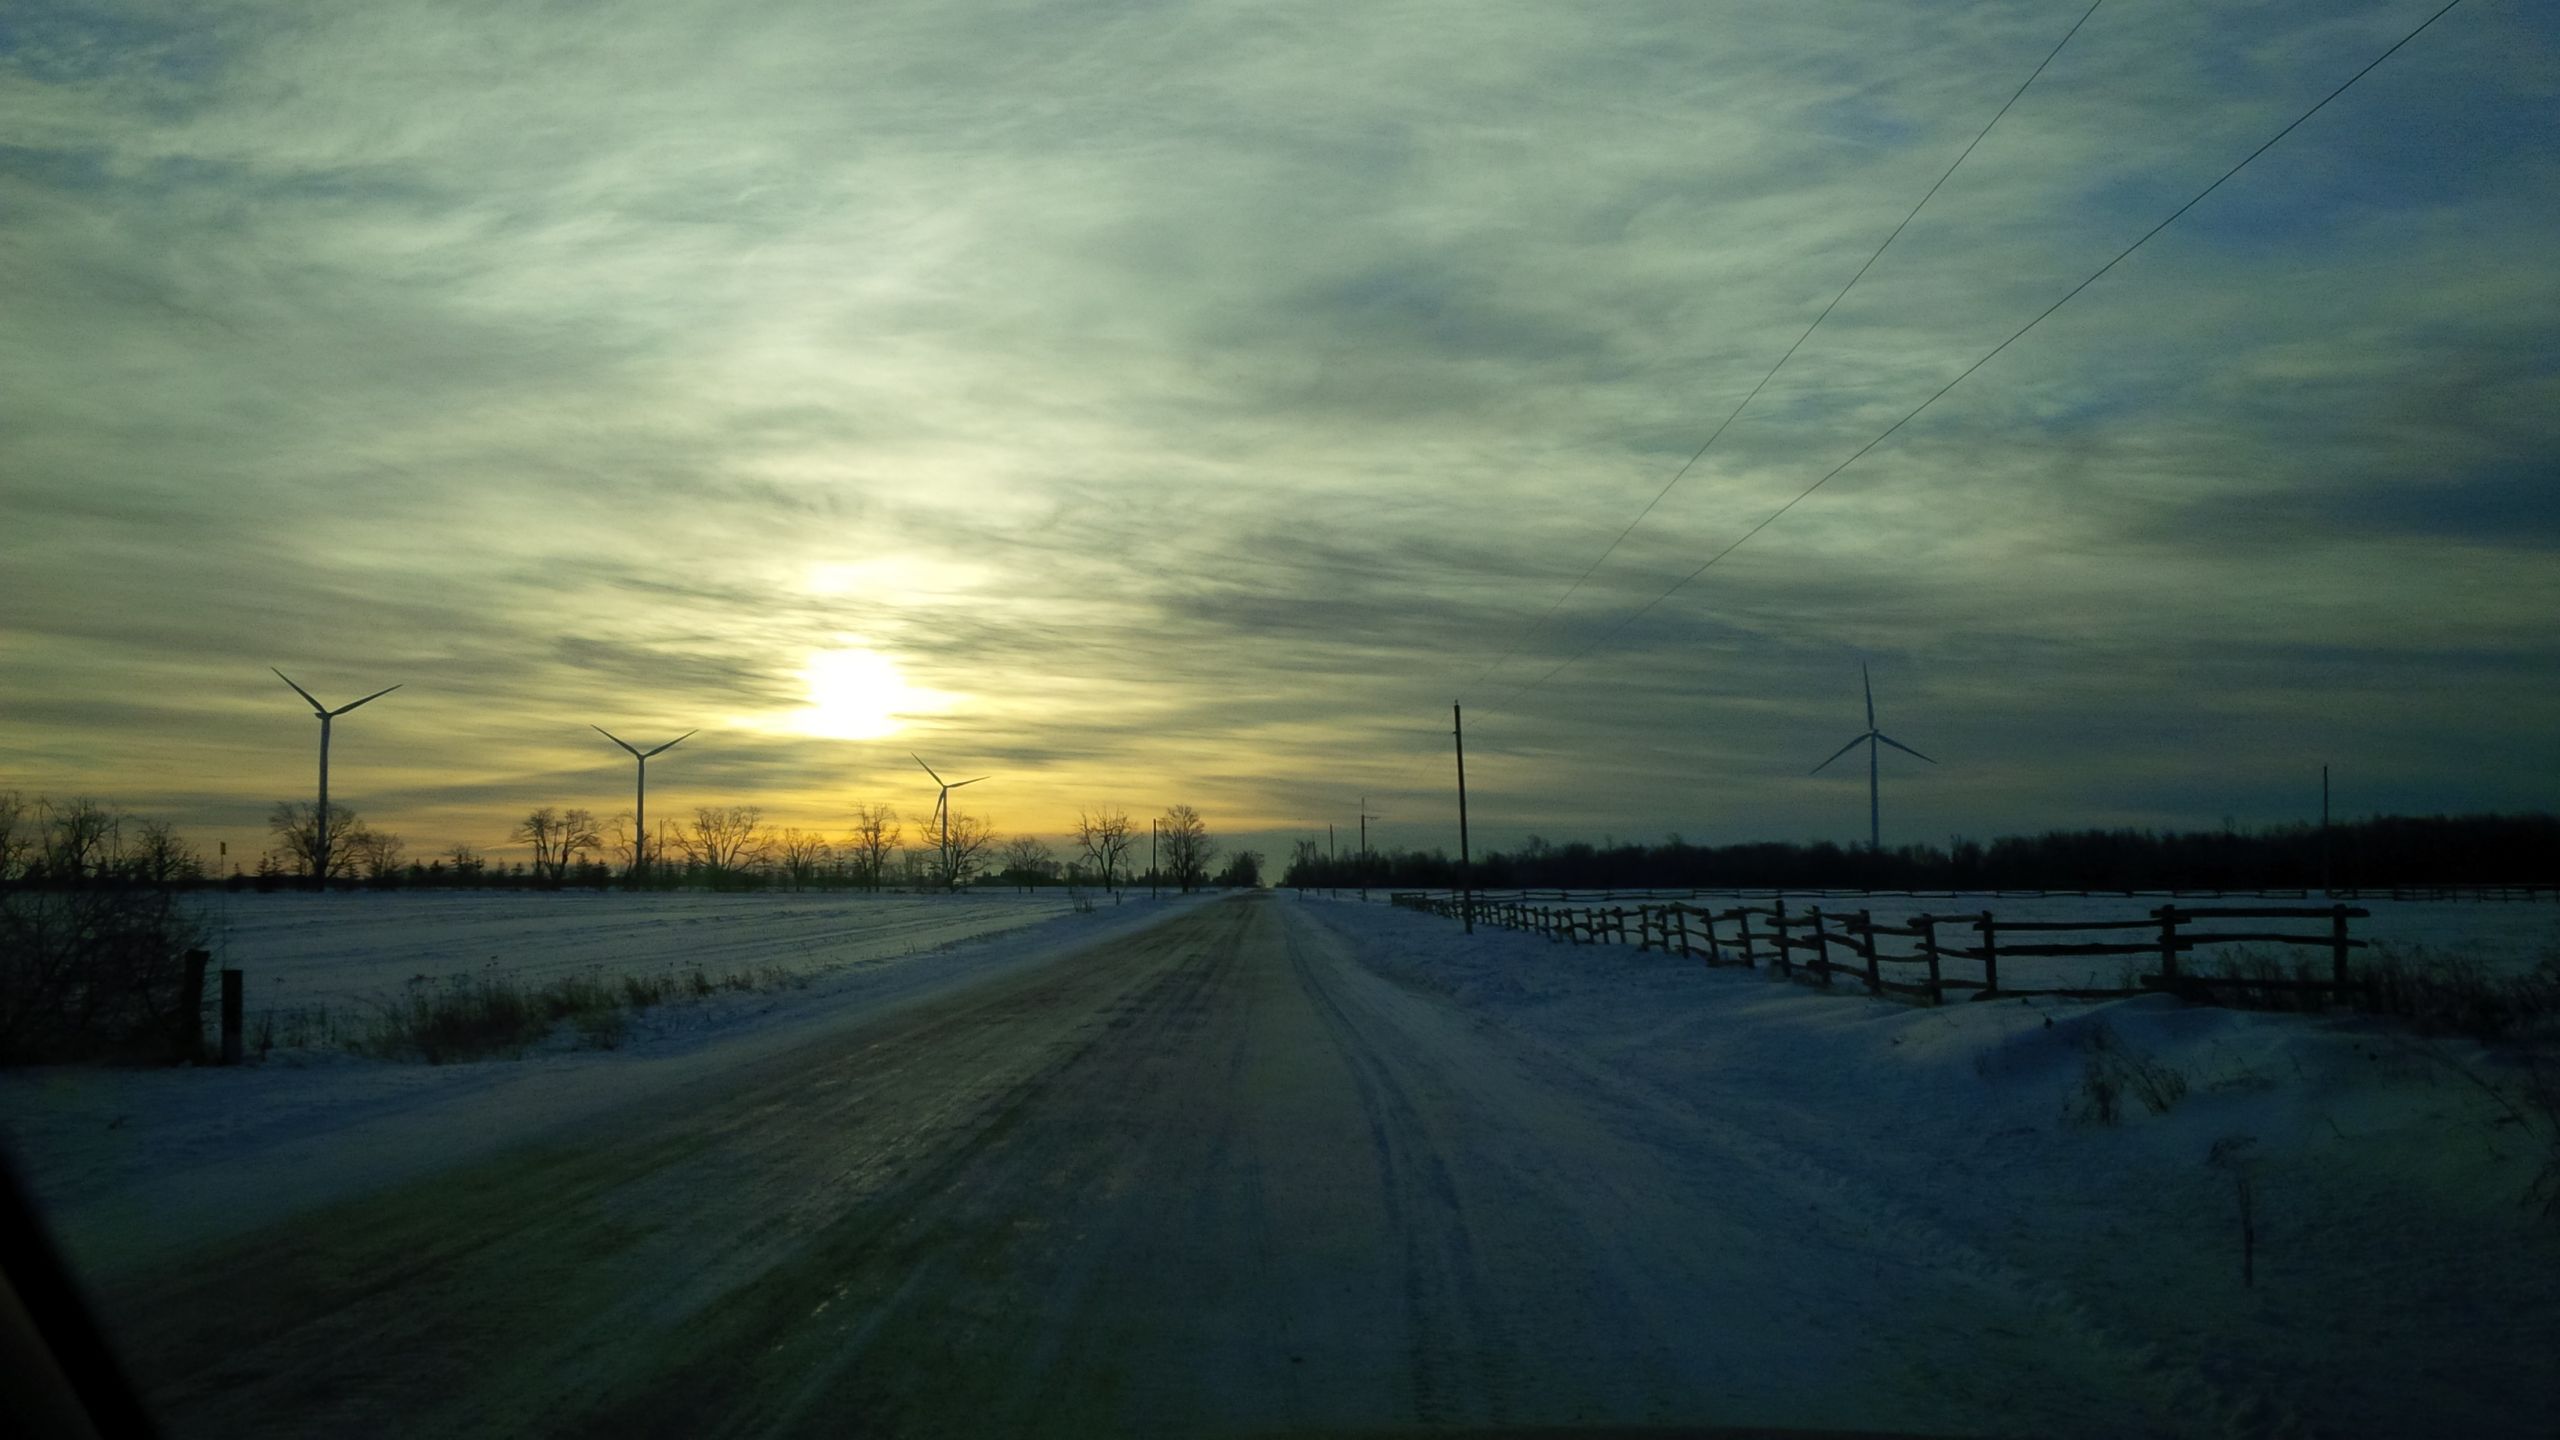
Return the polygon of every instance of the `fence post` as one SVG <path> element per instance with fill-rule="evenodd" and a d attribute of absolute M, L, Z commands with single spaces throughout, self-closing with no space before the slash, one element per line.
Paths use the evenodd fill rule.
<path fill-rule="evenodd" d="M 221 1000 L 221 1064 L 236 1065 L 242 1058 L 243 1000 L 243 971 L 226 968 L 220 972 Z"/>
<path fill-rule="evenodd" d="M 1998 989 L 1996 934 L 1996 920 L 1992 911 L 1980 912 L 1978 924 L 1982 939 L 1982 955 L 1985 971 L 1985 988 L 1981 995 L 1986 998 L 1996 993 Z"/>
<path fill-rule="evenodd" d="M 1921 939 L 1928 970 L 1930 1002 L 1933 1007 L 1943 1004 L 1940 956 L 1935 929 L 1935 916 L 1925 915 L 1914 917 L 1914 924 L 1921 932 Z"/>
<path fill-rule="evenodd" d="M 1747 905 L 1739 907 L 1733 912 L 1738 922 L 1738 937 L 1746 968 L 1757 968 L 1757 958 L 1751 933 L 1749 920 L 1750 910 Z"/>
<path fill-rule="evenodd" d="M 203 1057 L 203 1010 L 205 973 L 210 957 L 204 949 L 190 949 L 185 952 L 179 1003 L 173 1021 L 174 1059 L 180 1063 L 201 1064 Z"/>
<path fill-rule="evenodd" d="M 1782 976 L 1792 976 L 1793 966 L 1786 912 L 1783 899 L 1774 901 L 1771 921 L 1773 954 L 1771 971 Z"/>
<path fill-rule="evenodd" d="M 1675 904 L 1672 913 L 1675 918 L 1678 929 L 1679 954 L 1684 961 L 1693 957 L 1688 924 L 1688 907 L 1684 904 Z"/>
<path fill-rule="evenodd" d="M 1865 950 L 1867 980 L 1871 995 L 1881 996 L 1881 986 L 1877 942 L 1869 910 L 1862 909 L 1857 914 L 1857 925 Z"/>
<path fill-rule="evenodd" d="M 1832 965 L 1829 959 L 1829 937 L 1826 930 L 1824 913 L 1818 905 L 1811 909 L 1812 934 L 1816 958 L 1815 964 L 1822 986 L 1827 989 L 1832 986 Z"/>
<path fill-rule="evenodd" d="M 2337 1003 L 2343 1003 L 2348 982 L 2348 918 L 2346 905 L 2332 906 L 2333 983 L 2337 988 Z"/>
<path fill-rule="evenodd" d="M 2177 932 L 2179 913 L 2174 905 L 2160 907 L 2156 912 L 2161 921 L 2160 954 L 2161 974 L 2173 990 L 2179 975 L 2179 946 Z"/>

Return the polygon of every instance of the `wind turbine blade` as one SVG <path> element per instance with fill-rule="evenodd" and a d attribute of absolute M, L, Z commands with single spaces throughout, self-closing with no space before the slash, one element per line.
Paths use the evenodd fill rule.
<path fill-rule="evenodd" d="M 611 741 L 636 757 L 643 758 L 638 750 L 627 742 L 598 726 L 591 724 L 591 728 L 595 729 Z"/>
<path fill-rule="evenodd" d="M 692 735 L 700 732 L 697 728 L 675 738 L 647 752 L 642 758 L 653 756 L 673 747 Z"/>
<path fill-rule="evenodd" d="M 308 702 L 316 713 L 326 714 L 326 708 L 305 690 L 275 667 L 270 668 L 275 673 Z"/>
<path fill-rule="evenodd" d="M 1932 764 L 1938 763 L 1932 759 L 1880 732 L 1876 732 L 1875 738 L 1885 744 Z"/>
<path fill-rule="evenodd" d="M 974 784 L 991 776 L 982 776 L 960 782 L 955 782 L 945 788 L 959 788 L 968 784 Z"/>
<path fill-rule="evenodd" d="M 1862 687 L 1864 691 L 1866 714 L 1870 731 L 1874 731 L 1876 726 L 1872 693 L 1872 685 L 1867 664 L 1862 662 L 1861 670 L 1862 676 Z"/>
<path fill-rule="evenodd" d="M 918 756 L 911 752 L 911 758 L 915 759 L 919 766 L 940 785 L 944 783 L 936 772 Z"/>
<path fill-rule="evenodd" d="M 1824 768 L 1868 740 L 1869 734 L 1863 734 L 1853 739 L 1807 774 L 1817 774 Z"/>
<path fill-rule="evenodd" d="M 401 685 L 395 685 L 350 703 L 330 712 L 332 716 L 344 714 L 402 687 Z"/>

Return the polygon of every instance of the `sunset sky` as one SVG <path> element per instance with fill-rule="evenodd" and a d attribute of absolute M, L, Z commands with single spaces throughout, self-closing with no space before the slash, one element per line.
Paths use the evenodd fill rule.
<path fill-rule="evenodd" d="M 317 726 L 271 664 L 333 704 L 402 684 L 337 727 L 333 795 L 422 855 L 459 841 L 494 850 L 532 805 L 628 806 L 631 764 L 590 722 L 644 745 L 702 728 L 652 767 L 652 813 L 759 802 L 777 822 L 839 829 L 858 800 L 929 809 L 919 751 L 1004 833 L 1059 834 L 1081 804 L 1197 805 L 1220 835 L 1276 853 L 1371 804 L 1383 845 L 1456 847 L 1448 706 L 1464 699 L 1475 838 L 1863 839 L 1864 765 L 1805 773 L 1860 729 L 1859 664 L 1872 664 L 1882 727 L 1941 763 L 1886 757 L 1886 843 L 2073 826 L 2262 824 L 2315 817 L 2324 762 L 2344 812 L 2560 809 L 2560 9 L 2528 0 L 2465 2 L 1946 398 L 1635 624 L 1612 628 L 1814 482 L 2418 24 L 2442 2 L 2105 3 L 1776 378 L 1578 593 L 1558 601 L 1796 339 L 2087 7 L 2086 3 L 949 3 L 17 4 L 0 29 L 0 789 L 107 799 L 253 857 L 274 800 L 309 797 Z"/>

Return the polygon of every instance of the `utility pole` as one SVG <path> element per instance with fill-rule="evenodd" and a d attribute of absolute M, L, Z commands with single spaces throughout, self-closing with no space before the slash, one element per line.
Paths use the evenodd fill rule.
<path fill-rule="evenodd" d="M 2331 844 L 2330 767 L 2324 763 L 2322 771 L 2321 854 L 2321 886 L 2324 893 L 2334 893 Z"/>
<path fill-rule="evenodd" d="M 1328 822 L 1327 865 L 1329 884 L 1328 889 L 1330 898 L 1338 898 L 1338 879 L 1336 850 L 1335 823 Z"/>
<path fill-rule="evenodd" d="M 1462 914 L 1466 934 L 1472 935 L 1473 903 L 1464 764 L 1462 711 L 1460 705 L 1453 701 L 1453 735 L 1455 739 L 1461 842 L 1461 876 L 1463 891 Z"/>
<path fill-rule="evenodd" d="M 1157 850 L 1158 818 L 1151 817 L 1150 844 L 1150 891 L 1151 899 L 1158 898 Z"/>
<path fill-rule="evenodd" d="M 1360 828 L 1360 845 L 1357 862 L 1361 865 L 1360 887 L 1360 897 L 1363 902 L 1367 901 L 1370 849 L 1366 833 L 1368 821 L 1386 818 L 1366 812 L 1365 794 L 1361 799 Z"/>

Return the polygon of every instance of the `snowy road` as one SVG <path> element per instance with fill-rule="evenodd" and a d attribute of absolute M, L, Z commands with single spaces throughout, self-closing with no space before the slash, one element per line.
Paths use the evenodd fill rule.
<path fill-rule="evenodd" d="M 1335 929 L 1286 899 L 1252 895 L 1186 912 L 1133 936 L 832 1033 L 685 1098 L 636 1106 L 561 1138 L 248 1234 L 188 1263 L 114 1277 L 101 1298 L 135 1368 L 176 1434 L 1194 1434 L 1420 1424 L 1751 1424 L 2005 1434 L 2184 1431 L 2152 1367 L 2040 1309 L 2026 1281 L 1838 1198 L 1838 1176 L 1666 1095 L 1364 969 Z"/>

